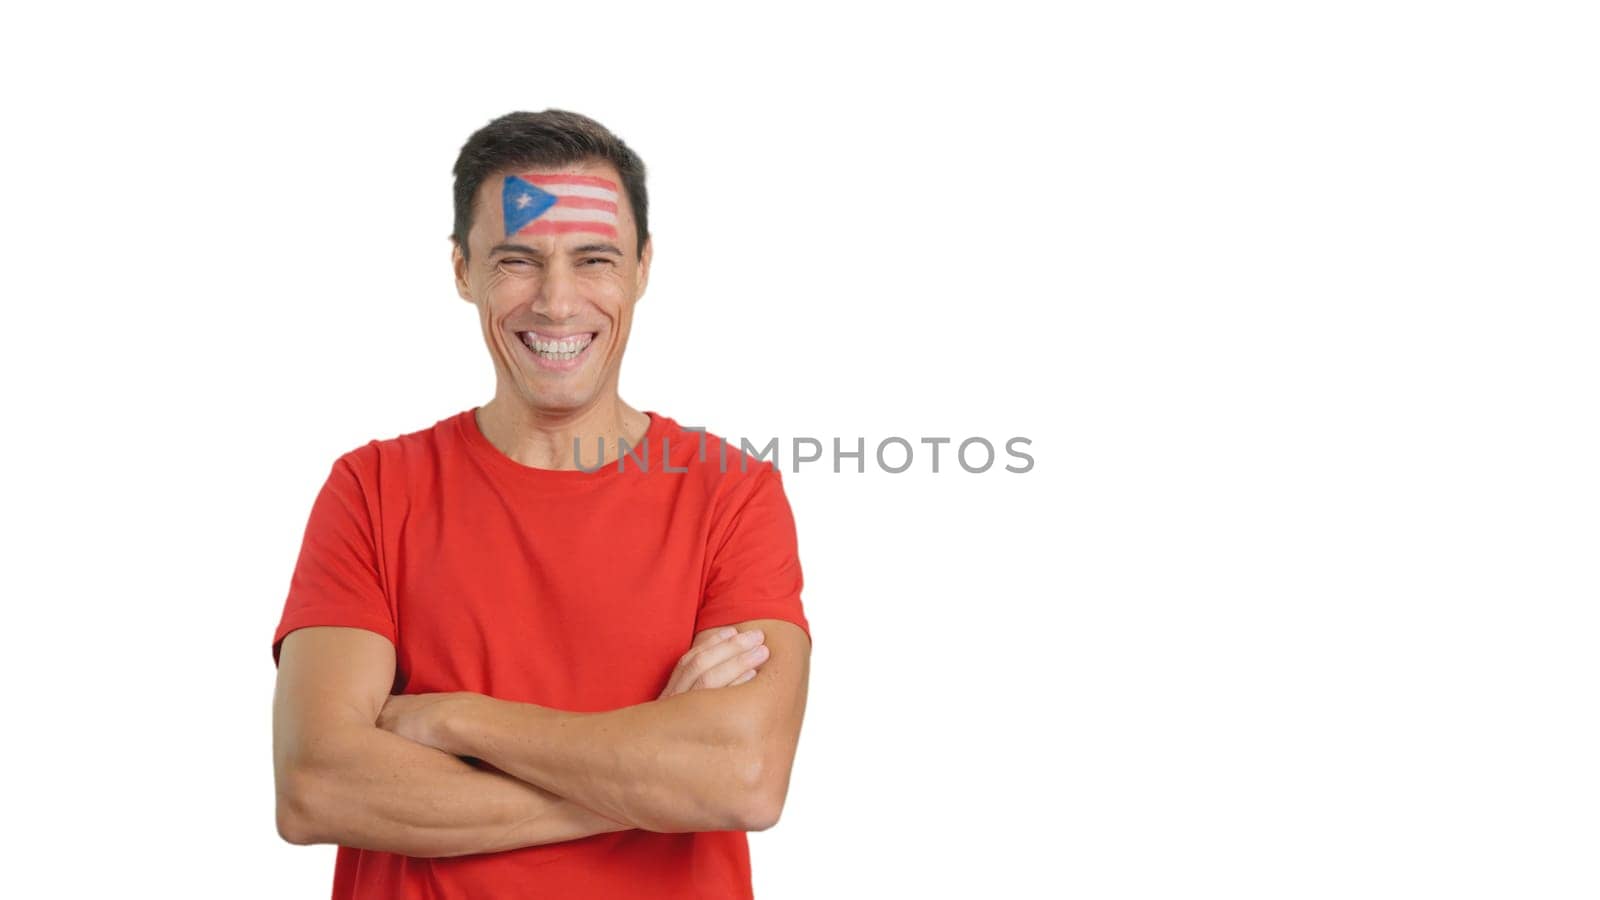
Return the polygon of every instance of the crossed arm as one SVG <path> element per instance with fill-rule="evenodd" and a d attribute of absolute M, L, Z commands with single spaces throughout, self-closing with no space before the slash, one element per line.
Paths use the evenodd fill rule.
<path fill-rule="evenodd" d="M 759 830 L 774 824 L 783 804 L 805 704 L 810 645 L 802 629 L 783 620 L 761 619 L 735 625 L 739 632 L 762 631 L 768 654 L 755 677 L 731 675 L 751 668 L 742 646 L 715 628 L 699 634 L 659 699 L 617 710 L 579 714 L 464 692 L 389 697 L 394 675 L 394 648 L 386 638 L 359 628 L 310 627 L 292 632 L 282 643 L 274 716 L 279 832 L 293 843 L 331 843 L 426 857 L 492 852 L 635 828 L 657 831 Z M 477 757 L 499 771 L 474 768 L 457 756 Z"/>

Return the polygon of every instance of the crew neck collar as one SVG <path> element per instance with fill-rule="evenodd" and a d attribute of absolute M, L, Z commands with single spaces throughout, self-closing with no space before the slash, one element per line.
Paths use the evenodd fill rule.
<path fill-rule="evenodd" d="M 636 460 L 628 459 L 622 472 L 618 471 L 617 461 L 612 459 L 595 471 L 584 471 L 580 469 L 551 469 L 525 465 L 509 457 L 492 444 L 482 432 L 476 420 L 476 414 L 481 407 L 473 407 L 455 416 L 455 425 L 459 435 L 474 457 L 496 472 L 519 483 L 541 488 L 562 489 L 583 489 L 616 482 L 620 476 L 642 474 Z M 665 429 L 664 417 L 652 410 L 643 410 L 650 420 L 643 440 L 651 449 L 661 445 Z M 591 443 L 580 449 L 588 453 L 595 453 L 596 447 Z"/>

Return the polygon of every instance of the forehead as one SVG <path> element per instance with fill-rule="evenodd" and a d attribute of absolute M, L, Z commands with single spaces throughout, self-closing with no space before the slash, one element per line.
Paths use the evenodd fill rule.
<path fill-rule="evenodd" d="M 633 220 L 624 189 L 614 167 L 604 162 L 588 161 L 553 167 L 515 167 L 492 174 L 480 187 L 475 231 L 481 231 L 485 240 L 495 242 L 515 236 L 526 239 L 601 236 L 624 246 L 632 241 Z"/>

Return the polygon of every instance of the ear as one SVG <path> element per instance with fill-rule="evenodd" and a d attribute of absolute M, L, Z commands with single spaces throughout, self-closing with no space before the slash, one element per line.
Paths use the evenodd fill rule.
<path fill-rule="evenodd" d="M 452 264 L 457 292 L 462 299 L 471 302 L 475 302 L 471 296 L 467 276 L 467 261 L 460 246 L 452 236 L 451 240 L 452 248 Z"/>
<path fill-rule="evenodd" d="M 635 298 L 635 303 L 644 295 L 648 282 L 650 265 L 653 253 L 653 236 L 646 239 L 639 262 L 638 289 Z"/>

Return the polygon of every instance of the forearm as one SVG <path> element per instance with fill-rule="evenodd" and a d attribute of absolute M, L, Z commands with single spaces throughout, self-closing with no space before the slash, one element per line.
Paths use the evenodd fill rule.
<path fill-rule="evenodd" d="M 326 733 L 306 758 L 279 763 L 279 828 L 294 843 L 330 843 L 420 857 L 441 857 L 493 852 L 575 839 L 600 833 L 624 830 L 632 826 L 606 817 L 543 788 L 523 782 L 507 774 L 476 769 L 452 755 L 373 727 L 353 725 Z"/>
<path fill-rule="evenodd" d="M 769 807 L 761 756 L 729 697 L 744 687 L 730 687 L 719 690 L 691 692 L 606 712 L 578 713 L 473 695 L 450 717 L 439 742 L 453 753 L 477 757 L 527 783 L 544 787 L 608 818 L 655 832 L 754 830 L 766 827 L 764 811 Z"/>

